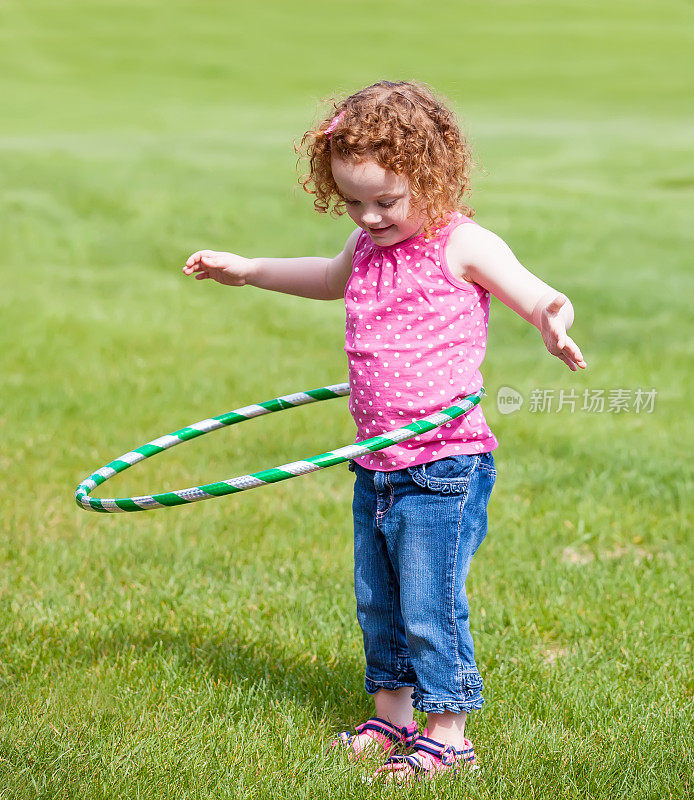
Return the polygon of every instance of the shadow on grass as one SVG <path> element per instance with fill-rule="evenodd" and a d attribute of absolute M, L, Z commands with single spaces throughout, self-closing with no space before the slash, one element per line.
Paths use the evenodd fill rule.
<path fill-rule="evenodd" d="M 353 726 L 354 722 L 373 713 L 373 704 L 363 687 L 364 663 L 361 654 L 346 652 L 337 659 L 334 654 L 322 656 L 320 652 L 304 650 L 299 644 L 248 636 L 233 630 L 218 635 L 206 636 L 197 629 L 174 631 L 153 627 L 133 636 L 132 632 L 85 639 L 79 636 L 70 643 L 70 662 L 73 667 L 99 663 L 102 667 L 110 663 L 117 668 L 127 664 L 129 675 L 133 664 L 140 664 L 134 674 L 160 677 L 163 686 L 170 682 L 178 687 L 182 684 L 198 685 L 202 682 L 228 688 L 224 695 L 226 703 L 230 692 L 238 696 L 240 709 L 247 705 L 247 698 L 261 695 L 266 704 L 292 705 L 301 708 L 317 722 L 322 719 L 340 729 Z"/>

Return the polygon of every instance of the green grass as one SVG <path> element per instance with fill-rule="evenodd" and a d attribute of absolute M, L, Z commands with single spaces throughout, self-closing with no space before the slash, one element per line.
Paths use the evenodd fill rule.
<path fill-rule="evenodd" d="M 0 0 L 0 345 L 3 388 L 0 416 L 0 698 L 0 799 L 289 797 L 684 798 L 692 793 L 691 448 L 693 132 L 691 109 L 692 4 L 570 0 L 424 4 L 401 0 L 376 3 L 68 2 Z M 487 707 L 468 721 L 483 770 L 459 783 L 394 791 L 362 783 L 363 770 L 323 753 L 331 735 L 370 715 L 352 593 L 349 472 L 339 468 L 233 498 L 152 513 L 103 517 L 80 512 L 72 501 L 73 486 L 92 469 L 155 436 L 239 405 L 345 379 L 342 306 L 191 282 L 179 273 L 185 256 L 201 246 L 268 255 L 335 254 L 350 226 L 317 216 L 295 184 L 294 142 L 311 122 L 319 99 L 382 77 L 423 78 L 449 97 L 466 122 L 479 162 L 473 199 L 481 223 L 502 235 L 531 269 L 570 296 L 576 309 L 575 334 L 590 367 L 577 375 L 546 355 L 535 331 L 494 302 L 485 375 L 487 418 L 500 440 L 489 533 L 468 581 L 478 659 L 486 684 Z M 350 441 L 354 431 L 344 401 L 337 400 L 219 431 L 139 466 L 107 484 L 120 494 L 176 489 L 310 455 Z M 527 398 L 532 389 L 657 389 L 653 414 L 530 413 Z M 522 411 L 502 417 L 493 400 L 500 386 L 512 386 L 527 397 Z"/>

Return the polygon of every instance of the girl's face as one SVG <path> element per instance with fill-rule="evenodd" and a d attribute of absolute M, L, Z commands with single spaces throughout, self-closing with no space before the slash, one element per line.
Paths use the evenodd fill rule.
<path fill-rule="evenodd" d="M 333 156 L 331 162 L 333 177 L 344 200 L 350 217 L 359 227 L 368 232 L 373 242 L 381 246 L 390 246 L 403 241 L 421 232 L 424 228 L 425 217 L 412 206 L 409 180 L 404 176 L 385 169 L 372 160 L 358 161 L 351 159 L 343 159 Z"/>

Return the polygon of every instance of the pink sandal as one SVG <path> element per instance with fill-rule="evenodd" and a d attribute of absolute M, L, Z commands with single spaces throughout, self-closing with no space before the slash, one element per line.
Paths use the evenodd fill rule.
<path fill-rule="evenodd" d="M 457 749 L 451 745 L 446 745 L 429 738 L 426 729 L 423 735 L 419 736 L 413 744 L 413 753 L 406 755 L 391 755 L 383 765 L 376 770 L 375 776 L 384 776 L 398 782 L 402 781 L 430 779 L 443 772 L 451 772 L 452 777 L 460 775 L 464 769 L 477 769 L 472 743 L 465 738 L 463 749 Z"/>
<path fill-rule="evenodd" d="M 395 749 L 409 749 L 420 735 L 415 721 L 404 727 L 398 727 L 383 719 L 375 717 L 357 726 L 353 733 L 347 731 L 340 733 L 336 739 L 331 743 L 331 747 L 342 746 L 352 749 L 351 755 L 356 758 L 362 758 L 366 752 L 375 749 L 370 744 L 366 747 L 355 740 L 357 736 L 364 734 L 379 744 L 383 752 L 388 755 Z"/>

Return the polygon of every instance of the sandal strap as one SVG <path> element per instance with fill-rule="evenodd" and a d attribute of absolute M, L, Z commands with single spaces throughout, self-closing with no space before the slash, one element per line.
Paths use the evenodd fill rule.
<path fill-rule="evenodd" d="M 432 739 L 427 736 L 419 736 L 414 744 L 414 751 L 408 755 L 391 755 L 378 770 L 375 774 L 399 773 L 403 775 L 406 781 L 408 777 L 419 780 L 434 776 L 437 772 L 451 770 L 451 774 L 459 774 L 459 768 L 464 765 L 474 769 L 475 757 L 471 742 L 466 739 L 463 747 L 458 749 L 451 745 L 447 745 Z"/>
<path fill-rule="evenodd" d="M 472 742 L 466 738 L 464 741 L 464 746 L 458 749 L 451 745 L 447 745 L 430 738 L 426 736 L 427 730 L 425 734 L 418 737 L 413 746 L 416 751 L 421 751 L 427 753 L 442 762 L 442 764 L 447 765 L 459 760 L 466 762 L 474 762 L 475 758 Z"/>
<path fill-rule="evenodd" d="M 405 743 L 409 745 L 412 742 L 417 740 L 418 732 L 411 730 L 414 724 L 406 727 L 398 727 L 381 718 L 374 717 L 359 725 L 355 729 L 357 734 L 361 734 L 368 731 L 372 731 L 385 737 L 395 744 Z"/>
<path fill-rule="evenodd" d="M 423 765 L 414 755 L 395 755 L 389 757 L 384 763 L 384 765 L 399 764 L 409 764 L 413 774 L 425 774 L 431 771 L 430 768 Z"/>

